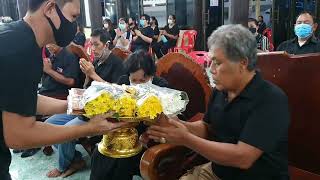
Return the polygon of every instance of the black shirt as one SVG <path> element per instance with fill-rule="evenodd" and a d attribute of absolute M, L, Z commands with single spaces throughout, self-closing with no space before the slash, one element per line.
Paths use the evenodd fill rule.
<path fill-rule="evenodd" d="M 168 25 L 167 24 L 164 28 L 164 29 L 167 33 L 175 36 L 179 35 L 179 31 L 180 31 L 177 25 L 176 24 L 171 28 L 170 29 Z M 174 39 L 169 38 L 171 37 L 165 36 L 167 40 L 168 40 L 171 47 L 177 46 L 176 45 L 177 41 L 178 40 Z"/>
<path fill-rule="evenodd" d="M 298 38 L 296 38 L 283 42 L 278 46 L 277 51 L 285 51 L 290 54 L 300 54 L 315 53 L 320 52 L 320 42 L 314 37 L 310 37 L 305 44 L 300 47 L 299 43 L 298 42 Z"/>
<path fill-rule="evenodd" d="M 262 156 L 247 170 L 242 170 L 238 168 L 228 167 L 213 163 L 212 168 L 214 173 L 223 180 L 288 180 L 288 163 L 287 156 L 289 116 L 288 102 L 287 97 L 281 89 L 274 85 L 262 79 L 261 75 L 257 72 L 255 76 L 240 94 L 230 102 L 227 101 L 227 94 L 221 91 L 215 90 L 204 119 L 215 134 L 209 139 L 219 142 L 236 144 L 240 141 L 255 147 L 263 151 Z"/>
<path fill-rule="evenodd" d="M 53 70 L 59 73 L 65 77 L 74 79 L 76 83 L 79 82 L 80 67 L 78 57 L 73 54 L 70 52 L 65 48 L 63 48 L 56 57 L 52 57 L 51 59 L 52 65 Z M 70 87 L 61 83 L 58 82 L 48 74 L 44 73 L 42 80 L 42 86 L 39 92 L 41 94 L 51 96 L 68 94 L 68 90 Z"/>
<path fill-rule="evenodd" d="M 160 30 L 159 30 L 158 26 L 155 26 L 153 30 L 154 34 L 154 36 L 156 36 L 160 34 Z"/>
<path fill-rule="evenodd" d="M 81 32 L 78 32 L 75 36 L 75 38 L 73 40 L 74 43 L 78 45 L 81 45 L 83 48 L 85 46 L 86 38 L 85 34 Z"/>
<path fill-rule="evenodd" d="M 132 43 L 131 51 L 134 52 L 137 50 L 142 49 L 148 52 L 149 50 L 150 43 L 149 43 L 145 41 L 140 37 L 138 37 L 135 42 L 134 40 Z M 148 38 L 153 38 L 154 34 L 154 33 L 153 29 L 149 26 L 146 27 L 142 29 L 141 28 L 141 33 L 145 36 L 150 37 Z"/>
<path fill-rule="evenodd" d="M 103 63 L 99 64 L 98 61 L 99 60 L 95 60 L 93 64 L 95 68 L 95 71 L 99 77 L 106 81 L 110 83 L 117 83 L 119 77 L 125 74 L 125 70 L 123 64 L 123 60 L 111 53 L 108 57 Z M 88 86 L 90 86 L 91 83 L 90 82 Z"/>
<path fill-rule="evenodd" d="M 41 50 L 38 46 L 35 36 L 31 28 L 24 21 L 20 20 L 9 24 L 5 24 L 0 26 L 0 81 L 2 84 L 0 87 L 0 179 L 5 180 L 10 179 L 9 171 L 9 167 L 11 160 L 11 155 L 8 148 L 4 142 L 3 131 L 2 112 L 5 111 L 10 112 L 29 117 L 31 116 L 35 116 L 37 103 L 37 88 L 41 78 L 43 66 L 42 61 Z"/>
<path fill-rule="evenodd" d="M 263 34 L 263 33 L 266 28 L 266 24 L 263 20 L 262 22 L 258 22 L 258 33 Z"/>

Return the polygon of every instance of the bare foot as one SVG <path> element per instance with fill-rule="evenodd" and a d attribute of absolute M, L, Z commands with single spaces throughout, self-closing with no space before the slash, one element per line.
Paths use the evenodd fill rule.
<path fill-rule="evenodd" d="M 61 176 L 62 172 L 61 173 L 58 169 L 54 169 L 52 170 L 47 173 L 47 177 L 49 178 L 53 178 Z"/>
<path fill-rule="evenodd" d="M 80 170 L 83 170 L 81 169 L 85 168 L 86 164 L 84 160 L 78 160 L 80 161 L 76 161 L 72 162 L 72 163 L 68 169 L 62 174 L 61 173 L 61 177 L 63 177 L 64 178 L 69 176 Z"/>

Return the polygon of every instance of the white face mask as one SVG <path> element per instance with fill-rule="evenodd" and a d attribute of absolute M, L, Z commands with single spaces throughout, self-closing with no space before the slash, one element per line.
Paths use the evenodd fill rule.
<path fill-rule="evenodd" d="M 154 79 L 150 78 L 150 80 L 144 83 L 138 83 L 140 84 L 132 82 L 129 78 L 130 84 L 130 85 L 134 85 L 132 86 L 139 85 L 151 85 L 152 84 L 152 80 Z"/>
<path fill-rule="evenodd" d="M 168 23 L 169 25 L 173 24 L 173 20 L 169 19 L 168 18 Z"/>

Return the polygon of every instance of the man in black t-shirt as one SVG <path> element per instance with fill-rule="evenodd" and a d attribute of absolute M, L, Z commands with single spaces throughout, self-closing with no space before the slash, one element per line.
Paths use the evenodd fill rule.
<path fill-rule="evenodd" d="M 288 180 L 288 140 L 289 114 L 288 99 L 284 92 L 276 86 L 264 80 L 258 71 L 255 70 L 257 58 L 257 46 L 255 38 L 249 30 L 241 25 L 226 25 L 218 28 L 210 37 L 208 41 L 208 45 L 212 60 L 213 61 L 210 68 L 215 85 L 215 89 L 205 115 L 204 121 L 188 122 L 173 120 L 169 120 L 171 127 L 152 126 L 148 131 L 149 137 L 162 142 L 167 142 L 179 145 L 183 145 L 191 149 L 211 161 L 210 163 L 196 167 L 180 178 L 182 180 L 196 179 L 210 180 Z"/>
<path fill-rule="evenodd" d="M 154 31 L 153 30 L 150 26 L 150 16 L 149 16 L 145 14 L 141 16 L 140 21 L 140 26 L 143 28 L 140 30 L 134 30 L 135 35 L 133 38 L 131 46 L 131 51 L 134 52 L 141 49 L 146 51 L 147 53 L 149 50 L 150 44 L 152 43 L 152 39 L 154 35 Z"/>
<path fill-rule="evenodd" d="M 83 72 L 86 76 L 86 79 L 84 87 L 89 87 L 92 81 L 116 83 L 120 76 L 124 75 L 125 71 L 123 65 L 122 60 L 118 57 L 111 53 L 109 49 L 109 43 L 111 43 L 111 39 L 110 35 L 102 30 L 94 30 L 91 35 L 92 50 L 93 50 L 95 57 L 94 63 L 88 62 L 84 59 L 80 59 L 80 67 Z M 59 162 L 58 167 L 50 171 L 47 175 L 49 177 L 66 177 L 85 167 L 85 163 L 80 152 L 76 150 L 76 140 L 72 140 L 72 141 L 61 144 L 55 145 L 59 152 L 58 156 Z M 68 114 L 59 114 L 51 117 L 46 120 L 46 122 L 51 124 L 68 126 L 81 125 L 86 123 L 82 116 L 76 116 Z"/>
<path fill-rule="evenodd" d="M 118 79 L 121 75 L 126 74 L 123 65 L 123 60 L 113 54 L 109 49 L 109 44 L 112 43 L 110 35 L 102 30 L 94 30 L 91 35 L 92 50 L 95 56 L 95 59 L 93 63 L 89 62 L 84 59 L 80 59 L 80 67 L 84 74 L 86 74 L 86 81 L 84 87 L 90 86 L 91 82 L 94 81 L 116 83 Z"/>
<path fill-rule="evenodd" d="M 53 42 L 62 47 L 68 45 L 72 40 L 76 31 L 75 21 L 80 12 L 80 0 L 74 0 L 67 1 L 61 0 L 29 0 L 28 11 L 26 16 L 21 20 L 0 26 L 0 81 L 2 84 L 0 87 L 0 176 L 1 180 L 10 180 L 9 168 L 11 160 L 11 156 L 9 148 L 20 149 L 40 147 L 46 144 L 54 144 L 89 135 L 103 134 L 110 130 L 123 125 L 123 123 L 119 124 L 114 124 L 107 121 L 102 116 L 93 118 L 88 124 L 81 126 L 57 126 L 35 121 L 35 114 L 54 114 L 66 112 L 68 102 L 39 95 L 37 95 L 38 84 L 40 81 L 43 67 L 41 53 L 41 47 Z"/>
<path fill-rule="evenodd" d="M 50 53 L 51 54 L 49 58 L 44 58 L 43 64 L 43 68 L 44 74 L 42 78 L 42 86 L 39 91 L 40 94 L 45 95 L 51 97 L 66 97 L 68 94 L 68 90 L 73 87 L 76 87 L 78 82 L 79 82 L 79 78 L 80 70 L 78 57 L 73 54 L 66 49 L 58 46 L 54 44 L 50 44 L 46 46 Z"/>
<path fill-rule="evenodd" d="M 277 51 L 285 51 L 290 54 L 295 54 L 295 55 L 311 53 L 316 53 L 320 52 L 320 41 L 315 37 L 314 33 L 317 29 L 317 24 L 314 19 L 312 14 L 308 12 L 302 12 L 302 13 L 298 15 L 294 29 L 294 30 L 296 37 L 292 39 L 283 42 L 278 46 Z"/>
<path fill-rule="evenodd" d="M 159 36 L 158 41 L 153 47 L 153 49 L 158 59 L 159 57 L 159 60 L 162 56 L 167 54 L 169 49 L 175 47 L 179 36 L 179 31 L 180 31 L 177 24 L 176 23 L 176 19 L 175 15 L 169 15 L 168 20 L 168 25 L 165 26 L 164 30 L 161 31 Z"/>

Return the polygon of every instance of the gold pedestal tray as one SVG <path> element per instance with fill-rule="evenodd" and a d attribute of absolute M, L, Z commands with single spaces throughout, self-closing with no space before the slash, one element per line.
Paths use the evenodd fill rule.
<path fill-rule="evenodd" d="M 124 128 L 109 133 L 103 136 L 103 140 L 99 143 L 98 148 L 99 152 L 104 155 L 109 157 L 116 158 L 126 158 L 134 156 L 138 154 L 142 151 L 142 145 L 138 140 L 138 133 L 136 129 L 134 128 Z"/>
<path fill-rule="evenodd" d="M 103 140 L 99 143 L 98 148 L 99 152 L 104 155 L 109 157 L 116 158 L 127 158 L 132 157 L 138 154 L 142 151 L 142 145 L 139 141 L 138 131 L 134 128 L 141 122 L 152 124 L 157 121 L 159 117 L 159 116 L 153 120 L 149 118 L 126 117 L 121 117 L 116 120 L 114 119 L 110 119 L 110 121 L 114 122 L 119 121 L 126 122 L 130 122 L 129 127 L 118 129 L 119 130 L 112 131 L 107 134 L 103 135 Z"/>

